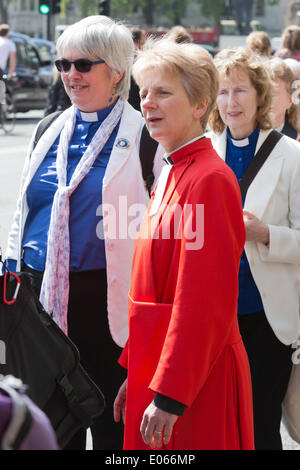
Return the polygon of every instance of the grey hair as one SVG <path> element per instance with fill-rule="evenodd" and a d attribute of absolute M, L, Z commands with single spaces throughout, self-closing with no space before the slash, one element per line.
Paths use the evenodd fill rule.
<path fill-rule="evenodd" d="M 93 59 L 98 58 L 104 60 L 113 73 L 117 74 L 124 73 L 123 78 L 116 84 L 115 94 L 125 100 L 128 98 L 134 53 L 134 44 L 130 30 L 125 25 L 116 22 L 106 16 L 98 15 L 87 17 L 72 25 L 67 28 L 58 39 L 56 46 L 58 56 L 62 57 L 70 51 L 75 50 L 79 52 L 83 57 Z"/>

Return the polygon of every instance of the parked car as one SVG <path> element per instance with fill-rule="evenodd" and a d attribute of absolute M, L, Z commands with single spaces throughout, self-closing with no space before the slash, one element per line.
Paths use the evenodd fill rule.
<path fill-rule="evenodd" d="M 15 73 L 16 75 L 7 85 L 8 93 L 13 94 L 15 104 L 17 112 L 25 112 L 32 110 L 44 109 L 46 105 L 48 94 L 48 89 L 52 82 L 53 73 L 52 72 L 52 58 L 44 60 L 42 60 L 37 48 L 30 37 L 19 33 L 11 32 L 9 36 L 16 46 L 16 52 L 17 60 Z"/>
<path fill-rule="evenodd" d="M 56 49 L 55 44 L 51 41 L 45 39 L 37 38 L 31 38 L 31 41 L 34 46 L 38 49 L 38 51 L 40 58 L 43 62 L 48 61 L 46 62 L 51 62 L 51 66 L 53 65 L 54 67 L 54 63 L 56 58 Z"/>

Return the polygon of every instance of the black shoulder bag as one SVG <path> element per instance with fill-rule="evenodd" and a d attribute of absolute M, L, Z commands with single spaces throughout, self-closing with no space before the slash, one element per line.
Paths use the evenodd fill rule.
<path fill-rule="evenodd" d="M 30 277 L 27 273 L 11 273 L 7 271 L 0 279 L 0 375 L 12 375 L 20 379 L 28 387 L 27 394 L 48 417 L 56 434 L 57 440 L 60 447 L 64 447 L 79 429 L 90 427 L 94 419 L 102 413 L 104 408 L 104 397 L 99 389 L 90 378 L 80 363 L 79 352 L 73 343 L 63 332 L 46 312 L 32 289 Z"/>

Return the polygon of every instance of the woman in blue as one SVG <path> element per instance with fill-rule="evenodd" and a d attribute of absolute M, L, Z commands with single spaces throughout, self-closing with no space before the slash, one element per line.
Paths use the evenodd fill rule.
<path fill-rule="evenodd" d="M 281 405 L 288 385 L 292 364 L 291 358 L 292 352 L 290 345 L 297 340 L 300 329 L 299 315 L 300 235 L 300 146 L 298 142 L 286 136 L 282 136 L 254 178 L 243 201 L 246 242 L 240 265 L 239 278 L 238 317 L 241 334 L 249 357 L 253 390 L 255 449 L 282 449 L 280 433 Z M 220 84 L 216 107 L 210 118 L 210 126 L 213 131 L 212 142 L 217 153 L 226 161 L 240 181 L 249 165 L 271 132 L 272 83 L 264 63 L 249 51 L 241 48 L 234 50 L 224 50 L 216 56 L 215 63 L 219 72 Z"/>
<path fill-rule="evenodd" d="M 128 335 L 127 318 L 127 298 L 135 233 L 131 225 L 137 226 L 148 203 L 148 195 L 144 185 L 139 156 L 139 143 L 144 122 L 142 116 L 127 103 L 134 47 L 130 31 L 125 27 L 104 16 L 93 16 L 84 19 L 68 28 L 60 37 L 57 43 L 58 59 L 56 63 L 66 90 L 73 104 L 54 121 L 38 141 L 33 150 L 34 133 L 24 168 L 19 199 L 13 225 L 9 236 L 7 254 L 8 266 L 13 270 L 25 270 L 31 272 L 42 304 L 74 342 L 80 351 L 82 363 L 92 378 L 105 394 L 107 408 L 92 428 L 93 449 L 122 449 L 123 428 L 113 421 L 113 399 L 123 380 L 123 372 L 117 361 Z M 81 431 L 69 445 L 69 449 L 85 449 L 85 432 Z M 154 164 L 154 175 L 160 170 L 162 149 L 158 149 Z"/>

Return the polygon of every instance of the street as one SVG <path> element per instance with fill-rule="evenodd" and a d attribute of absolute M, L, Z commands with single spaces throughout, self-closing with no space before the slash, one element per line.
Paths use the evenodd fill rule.
<path fill-rule="evenodd" d="M 2 129 L 0 129 L 0 157 L 1 161 L 0 182 L 0 243 L 3 253 L 5 253 L 8 232 L 11 224 L 18 194 L 20 178 L 25 158 L 27 148 L 33 131 L 39 120 L 43 115 L 43 111 L 33 111 L 25 114 L 18 113 L 18 119 L 13 133 L 9 135 L 5 135 Z M 284 427 L 282 425 L 282 434 L 284 450 L 300 450 L 300 446 L 289 437 Z M 91 449 L 91 440 L 89 435 L 87 449 Z"/>

